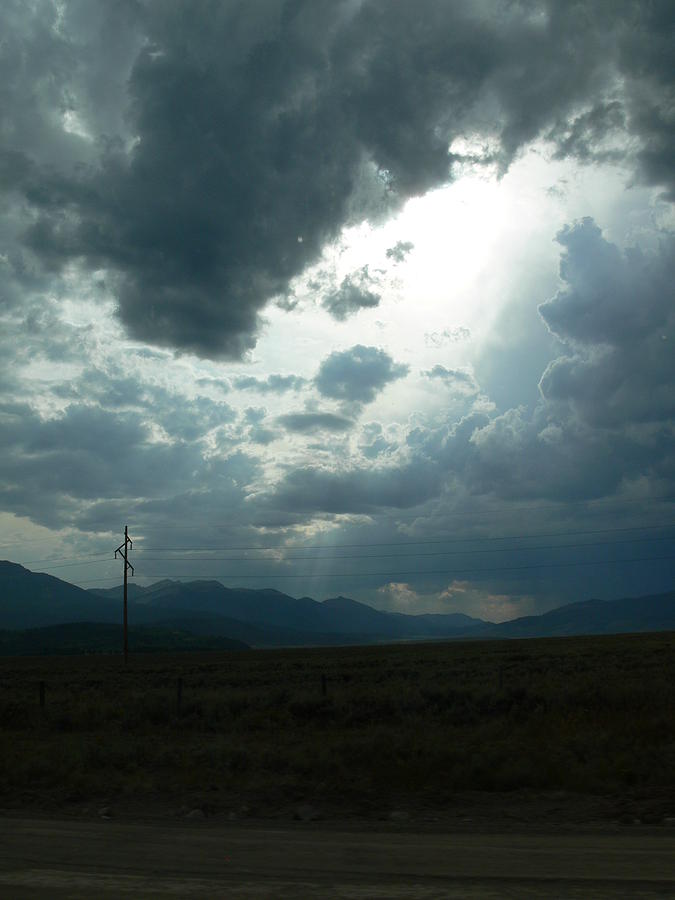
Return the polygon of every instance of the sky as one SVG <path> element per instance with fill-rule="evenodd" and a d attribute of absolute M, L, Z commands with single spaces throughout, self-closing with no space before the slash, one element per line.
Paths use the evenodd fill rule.
<path fill-rule="evenodd" d="M 567 2 L 401 0 L 3 0 L 0 20 L 0 556 L 89 588 L 120 583 L 122 566 L 112 558 L 128 524 L 137 582 L 215 577 L 228 586 L 263 587 L 318 599 L 342 594 L 397 613 L 460 612 L 499 622 L 578 600 L 649 594 L 675 587 L 675 126 L 674 7 L 670 0 Z"/>

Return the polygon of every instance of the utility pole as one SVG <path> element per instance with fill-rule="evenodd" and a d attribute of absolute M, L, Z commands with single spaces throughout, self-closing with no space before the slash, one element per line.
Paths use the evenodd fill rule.
<path fill-rule="evenodd" d="M 127 585 L 128 571 L 130 568 L 132 576 L 134 575 L 134 568 L 128 560 L 128 549 L 131 549 L 133 545 L 131 540 L 128 535 L 128 526 L 125 525 L 124 536 L 124 543 L 119 546 L 115 551 L 115 560 L 119 557 L 123 559 L 124 563 L 123 611 L 124 653 L 124 663 L 127 664 L 128 658 L 128 645 L 127 626 L 128 622 L 127 607 Z"/>

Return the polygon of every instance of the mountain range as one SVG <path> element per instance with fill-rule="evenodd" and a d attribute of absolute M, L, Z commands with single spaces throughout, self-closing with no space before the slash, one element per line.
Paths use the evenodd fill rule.
<path fill-rule="evenodd" d="M 502 638 L 611 633 L 675 629 L 675 590 L 665 594 L 605 601 L 589 600 L 569 604 L 540 615 L 523 617 L 501 623 L 492 623 L 458 613 L 413 615 L 380 611 L 360 602 L 341 596 L 319 602 L 308 597 L 295 598 L 275 590 L 231 589 L 216 581 L 179 582 L 166 580 L 148 586 L 128 585 L 129 629 L 140 629 L 137 638 L 148 649 L 160 649 L 172 634 L 172 647 L 205 648 L 204 640 L 232 640 L 236 644 L 263 647 L 377 643 L 384 641 L 471 638 Z M 120 624 L 123 588 L 85 590 L 49 575 L 32 572 L 18 564 L 0 560 L 0 629 L 23 632 L 72 623 Z M 0 653 L 6 653 L 9 639 L 6 634 L 0 641 Z M 100 649 L 103 633 L 99 627 L 95 643 Z M 79 630 L 75 644 L 82 645 L 83 635 Z M 54 646 L 54 630 L 47 645 Z"/>

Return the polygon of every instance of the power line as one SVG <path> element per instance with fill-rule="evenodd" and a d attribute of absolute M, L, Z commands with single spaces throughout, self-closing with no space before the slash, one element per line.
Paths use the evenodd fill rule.
<path fill-rule="evenodd" d="M 331 549 L 369 547 L 428 545 L 436 544 L 490 542 L 554 537 L 590 535 L 675 528 L 675 522 L 649 525 L 589 530 L 576 530 L 556 532 L 539 532 L 535 534 L 529 534 L 477 537 L 455 537 L 402 541 L 365 542 L 338 544 L 333 544 Z M 161 548 L 153 547 L 142 548 L 136 553 L 141 555 L 151 552 L 176 552 L 222 550 L 220 546 L 213 547 L 201 546 L 182 546 Z M 277 550 L 289 549 L 308 550 L 326 550 L 326 544 L 284 548 L 277 545 L 238 546 L 230 547 L 234 551 Z"/>
<path fill-rule="evenodd" d="M 325 559 L 360 559 L 411 556 L 415 557 L 498 552 L 518 552 L 585 547 L 670 540 L 672 536 L 656 537 L 652 536 L 614 541 L 588 541 L 570 544 L 554 544 L 487 549 L 475 549 L 459 551 L 449 551 L 384 554 L 345 554 L 335 557 L 333 553 L 321 556 L 315 555 L 309 557 L 284 555 L 283 559 L 257 558 L 255 562 L 272 562 Z M 590 531 L 574 531 L 547 533 L 532 535 L 493 536 L 482 538 L 454 538 L 399 542 L 365 542 L 357 544 L 339 544 L 327 549 L 335 550 L 355 548 L 424 546 L 440 544 L 494 542 L 508 540 L 532 539 L 536 537 L 546 537 L 588 535 L 674 528 L 675 524 L 666 524 L 614 529 L 605 529 Z M 185 547 L 181 548 L 149 548 L 137 552 L 137 558 L 155 561 L 252 561 L 250 557 L 166 557 L 152 557 L 145 554 L 162 550 L 166 552 L 189 552 L 218 551 L 221 547 Z M 60 565 L 49 565 L 49 569 L 60 569 L 111 561 L 110 555 L 101 553 L 74 557 L 55 557 L 24 561 L 22 565 L 29 565 L 59 561 Z M 263 551 L 276 551 L 286 554 L 290 551 L 327 550 L 323 545 L 312 546 L 284 547 L 270 545 L 254 547 L 237 547 L 232 550 Z M 61 564 L 61 560 L 77 560 Z"/>
<path fill-rule="evenodd" d="M 525 510 L 562 512 L 581 506 L 592 507 L 588 512 L 606 513 L 622 507 L 636 504 L 651 505 L 662 502 L 668 504 L 675 503 L 675 497 L 662 495 L 643 498 L 632 498 L 618 499 L 607 497 L 582 500 L 562 501 L 556 504 L 541 505 L 536 503 L 529 504 L 509 505 L 507 501 L 491 504 L 482 504 L 480 509 L 467 510 L 451 513 L 439 512 L 404 515 L 384 511 L 343 513 L 325 513 L 326 518 L 334 518 L 342 516 L 365 516 L 371 518 L 375 516 L 381 519 L 393 519 L 399 521 L 434 518 L 438 516 L 445 518 L 458 518 L 464 520 L 473 517 L 477 518 L 498 515 L 508 515 Z M 202 525 L 164 525 L 160 526 L 163 531 L 181 531 L 211 529 L 216 528 L 227 529 L 232 527 L 232 523 L 209 522 Z M 16 546 L 23 546 L 37 544 L 44 544 L 66 538 L 62 535 L 45 538 L 26 539 L 0 543 L 0 549 Z M 285 530 L 296 526 L 263 526 L 271 530 Z M 602 509 L 599 504 L 604 504 L 611 509 Z M 248 527 L 261 527 L 252 524 L 247 522 Z M 115 529 L 110 529 L 107 533 L 113 534 Z M 81 534 L 80 529 L 73 530 Z"/>
<path fill-rule="evenodd" d="M 591 541 L 578 543 L 558 544 L 512 547 L 502 547 L 490 549 L 480 549 L 403 553 L 347 554 L 340 555 L 284 556 L 278 558 L 266 557 L 254 559 L 250 557 L 165 557 L 141 556 L 144 561 L 194 562 L 235 561 L 282 563 L 296 561 L 309 561 L 329 559 L 335 560 L 350 559 L 376 559 L 410 557 L 416 558 L 455 555 L 468 555 L 509 552 L 513 553 L 604 546 L 610 546 L 673 540 L 669 537 L 653 537 L 648 537 L 610 541 Z M 87 563 L 69 564 L 72 565 L 84 565 Z"/>
<path fill-rule="evenodd" d="M 481 517 L 497 515 L 509 515 L 524 510 L 564 512 L 569 509 L 581 506 L 591 507 L 588 512 L 606 513 L 618 508 L 635 504 L 652 505 L 659 502 L 668 503 L 675 503 L 675 497 L 662 495 L 655 497 L 617 499 L 610 497 L 563 501 L 557 504 L 542 505 L 537 503 L 513 505 L 509 505 L 507 500 L 491 504 L 482 504 L 480 509 L 473 509 L 450 513 L 438 512 L 403 515 L 395 512 L 377 511 L 331 512 L 313 514 L 314 517 L 336 518 L 342 516 L 393 519 L 400 521 L 434 518 L 438 516 L 445 518 L 459 518 L 463 520 L 469 517 Z M 227 529 L 233 527 L 231 522 L 210 522 L 205 525 L 161 525 L 163 531 L 172 531 L 201 530 L 205 527 Z M 295 526 L 263 526 L 274 529 L 283 529 L 296 527 Z M 599 504 L 604 504 L 612 509 L 601 509 Z M 249 527 L 260 527 L 251 523 L 247 523 Z"/>
<path fill-rule="evenodd" d="M 22 565 L 30 565 L 40 563 L 49 563 L 53 561 L 70 560 L 83 560 L 82 564 L 87 564 L 86 561 L 91 560 L 95 561 L 100 560 L 111 560 L 109 553 L 97 553 L 95 554 L 86 554 L 74 557 L 73 556 L 54 557 L 23 561 Z M 60 568 L 64 566 L 59 566 L 56 568 Z M 77 565 L 81 563 L 73 563 Z"/>
<path fill-rule="evenodd" d="M 34 539 L 19 540 L 0 544 L 0 549 L 1 549 L 13 546 L 23 546 L 31 544 L 43 544 L 72 539 L 72 535 L 65 536 L 63 535 L 57 535 L 46 538 Z M 74 530 L 81 535 L 84 533 L 79 529 Z M 97 536 L 101 534 L 101 532 L 97 532 Z"/>
<path fill-rule="evenodd" d="M 241 579 L 276 579 L 343 578 L 358 577 L 362 578 L 379 577 L 389 578 L 407 576 L 480 574 L 486 572 L 500 572 L 593 566 L 600 565 L 610 566 L 646 562 L 675 560 L 675 556 L 654 556 L 636 558 L 571 562 L 533 564 L 514 566 L 506 566 L 457 569 L 412 570 L 391 572 L 326 572 L 293 574 L 289 573 L 277 574 L 243 574 L 233 573 L 204 575 L 203 573 L 157 573 L 151 572 L 139 573 L 139 577 L 168 579 L 191 578 L 196 580 Z M 80 582 L 83 584 L 116 579 L 112 578 L 101 578 Z"/>
<path fill-rule="evenodd" d="M 112 562 L 113 558 L 108 555 L 104 558 L 88 559 L 84 558 L 81 562 L 60 563 L 57 565 L 50 565 L 46 566 L 49 570 L 76 567 L 87 565 L 94 565 L 102 563 Z M 29 561 L 21 563 L 21 565 L 33 565 L 39 562 L 49 563 L 51 560 L 44 560 L 40 561 Z"/>
<path fill-rule="evenodd" d="M 82 580 L 78 580 L 78 585 L 89 584 L 97 584 L 103 581 L 119 581 L 119 576 L 102 576 L 94 579 Z"/>

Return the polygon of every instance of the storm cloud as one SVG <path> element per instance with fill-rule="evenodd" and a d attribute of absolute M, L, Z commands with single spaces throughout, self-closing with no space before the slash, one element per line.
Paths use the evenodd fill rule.
<path fill-rule="evenodd" d="M 126 329 L 137 339 L 211 357 L 239 357 L 254 346 L 264 304 L 287 293 L 290 284 L 347 225 L 378 216 L 452 178 L 454 164 L 476 156 L 449 150 L 455 138 L 476 134 L 491 148 L 484 158 L 505 170 L 523 145 L 541 136 L 555 143 L 560 155 L 588 159 L 590 143 L 614 134 L 613 155 L 631 162 L 639 179 L 673 193 L 673 77 L 667 37 L 672 31 L 672 3 L 613 3 L 610 16 L 599 4 L 453 4 L 430 0 L 412 6 L 403 0 L 224 3 L 58 3 L 3 4 L 1 182 L 9 205 L 4 227 L 9 252 L 2 296 L 7 304 L 73 263 L 103 274 Z M 343 284 L 327 306 L 338 318 L 374 301 L 374 297 Z"/>
<path fill-rule="evenodd" d="M 238 376 L 233 379 L 234 387 L 240 390 L 253 390 L 263 394 L 280 394 L 289 391 L 299 391 L 306 383 L 305 379 L 295 375 L 286 375 L 272 374 L 263 379 L 252 376 Z"/>
<path fill-rule="evenodd" d="M 414 244 L 409 241 L 398 241 L 394 246 L 387 249 L 386 253 L 386 257 L 395 263 L 399 263 L 403 262 L 414 248 Z"/>
<path fill-rule="evenodd" d="M 321 303 L 331 315 L 339 321 L 343 321 L 361 309 L 377 307 L 381 299 L 381 295 L 372 289 L 372 282 L 368 270 L 368 266 L 364 266 L 359 272 L 345 277 L 337 289 L 327 294 Z"/>
<path fill-rule="evenodd" d="M 319 431 L 340 432 L 350 430 L 353 426 L 353 421 L 343 416 L 326 412 L 299 412 L 282 415 L 276 420 L 287 430 L 298 433 L 310 433 Z"/>
<path fill-rule="evenodd" d="M 5 403 L 0 410 L 0 443 L 3 452 L 0 473 L 3 507 L 20 515 L 28 514 L 36 521 L 59 528 L 68 523 L 79 524 L 82 511 L 88 505 L 105 497 L 130 496 L 136 498 L 159 497 L 181 485 L 196 487 L 199 482 L 194 473 L 200 457 L 196 447 L 185 444 L 152 441 L 151 432 L 138 413 L 110 413 L 95 405 L 71 405 L 62 416 L 44 420 L 27 405 Z"/>
<path fill-rule="evenodd" d="M 475 379 L 472 373 L 466 370 L 448 369 L 438 363 L 431 369 L 423 373 L 429 378 L 433 380 L 438 380 L 445 384 L 452 392 L 460 395 L 469 396 L 476 394 L 479 389 Z"/>
<path fill-rule="evenodd" d="M 360 403 L 370 403 L 387 384 L 403 377 L 408 373 L 409 367 L 404 364 L 396 363 L 386 351 L 373 347 L 357 345 L 347 350 L 332 352 L 321 364 L 315 380 L 316 387 L 323 396 L 334 399 Z"/>
<path fill-rule="evenodd" d="M 675 507 L 675 257 L 670 200 L 675 199 L 672 41 L 674 10 L 671 2 L 448 2 L 444 0 L 176 0 L 6 0 L 0 10 L 0 526 L 20 562 L 70 556 L 83 585 L 120 577 L 111 560 L 90 563 L 93 551 L 114 549 L 125 521 L 139 546 L 253 548 L 272 551 L 226 570 L 245 579 L 299 578 L 274 587 L 406 604 L 410 611 L 494 603 L 506 615 L 588 595 L 615 596 L 629 583 L 618 568 L 582 569 L 592 552 L 504 545 L 507 536 L 643 526 L 653 529 L 648 558 L 633 570 L 636 594 L 672 588 L 672 564 L 662 550 Z M 494 567 L 503 549 L 516 564 L 541 566 L 544 573 L 521 572 L 512 591 L 497 574 L 470 574 L 476 563 Z M 329 549 L 373 547 L 364 562 L 337 568 Z M 316 567 L 284 560 L 285 549 L 317 549 Z M 617 564 L 639 552 L 617 546 L 606 551 Z M 161 564 L 163 577 L 186 571 L 177 560 Z M 568 573 L 552 579 L 545 569 L 563 559 Z M 157 569 L 138 567 L 139 580 L 160 575 Z M 206 561 L 193 574 L 214 575 Z M 393 559 L 404 544 L 409 561 Z"/>
<path fill-rule="evenodd" d="M 437 468 L 432 464 L 425 467 L 405 467 L 357 468 L 344 472 L 327 471 L 315 468 L 297 469 L 288 475 L 269 499 L 270 506 L 299 512 L 346 513 L 373 512 L 389 507 L 404 509 L 423 503 L 437 493 L 439 485 Z"/>
<path fill-rule="evenodd" d="M 634 248 L 621 252 L 619 248 L 605 239 L 597 225 L 589 218 L 561 231 L 557 239 L 564 249 L 560 272 L 564 286 L 553 298 L 540 306 L 540 313 L 551 331 L 568 345 L 571 352 L 552 361 L 542 376 L 540 390 L 546 401 L 569 404 L 583 422 L 596 427 L 627 427 L 629 423 L 665 422 L 675 415 L 675 241 L 665 235 L 655 251 L 644 251 Z"/>
<path fill-rule="evenodd" d="M 387 485 L 396 477 L 421 485 L 428 484 L 428 473 L 433 472 L 439 494 L 455 483 L 476 496 L 497 496 L 506 501 L 545 498 L 559 502 L 588 500 L 611 495 L 633 484 L 657 492 L 670 482 L 675 451 L 675 301 L 675 256 L 670 239 L 652 251 L 621 250 L 606 239 L 594 221 L 585 219 L 567 226 L 556 237 L 563 249 L 560 265 L 561 286 L 556 295 L 539 306 L 540 315 L 569 352 L 551 361 L 540 378 L 540 401 L 532 411 L 521 405 L 502 412 L 473 411 L 454 423 L 420 426 L 407 432 L 408 460 L 371 471 L 374 482 L 367 496 L 377 496 L 376 484 Z M 316 383 L 330 397 L 369 400 L 378 383 L 395 373 L 393 361 L 375 348 L 354 347 L 350 352 L 332 354 L 323 363 Z M 316 509 L 334 510 L 337 494 L 341 510 L 361 511 L 364 473 L 356 465 L 351 473 L 329 474 L 311 469 L 288 477 L 275 496 L 307 506 L 314 491 Z M 438 364 L 424 374 L 469 397 L 479 391 L 473 375 L 465 370 L 450 370 Z M 408 505 L 408 495 L 402 491 L 400 506 Z"/>
<path fill-rule="evenodd" d="M 675 257 L 671 238 L 664 238 L 652 252 L 629 248 L 623 251 L 607 240 L 593 220 L 585 219 L 564 228 L 556 238 L 564 249 L 560 264 L 561 289 L 538 308 L 543 320 L 569 351 L 550 362 L 540 380 L 541 401 L 531 413 L 520 406 L 463 429 L 457 429 L 444 439 L 444 455 L 449 464 L 476 493 L 494 492 L 505 497 L 589 498 L 607 495 L 633 482 L 658 489 L 672 477 L 672 460 L 675 456 L 675 355 L 672 350 L 675 333 Z"/>

